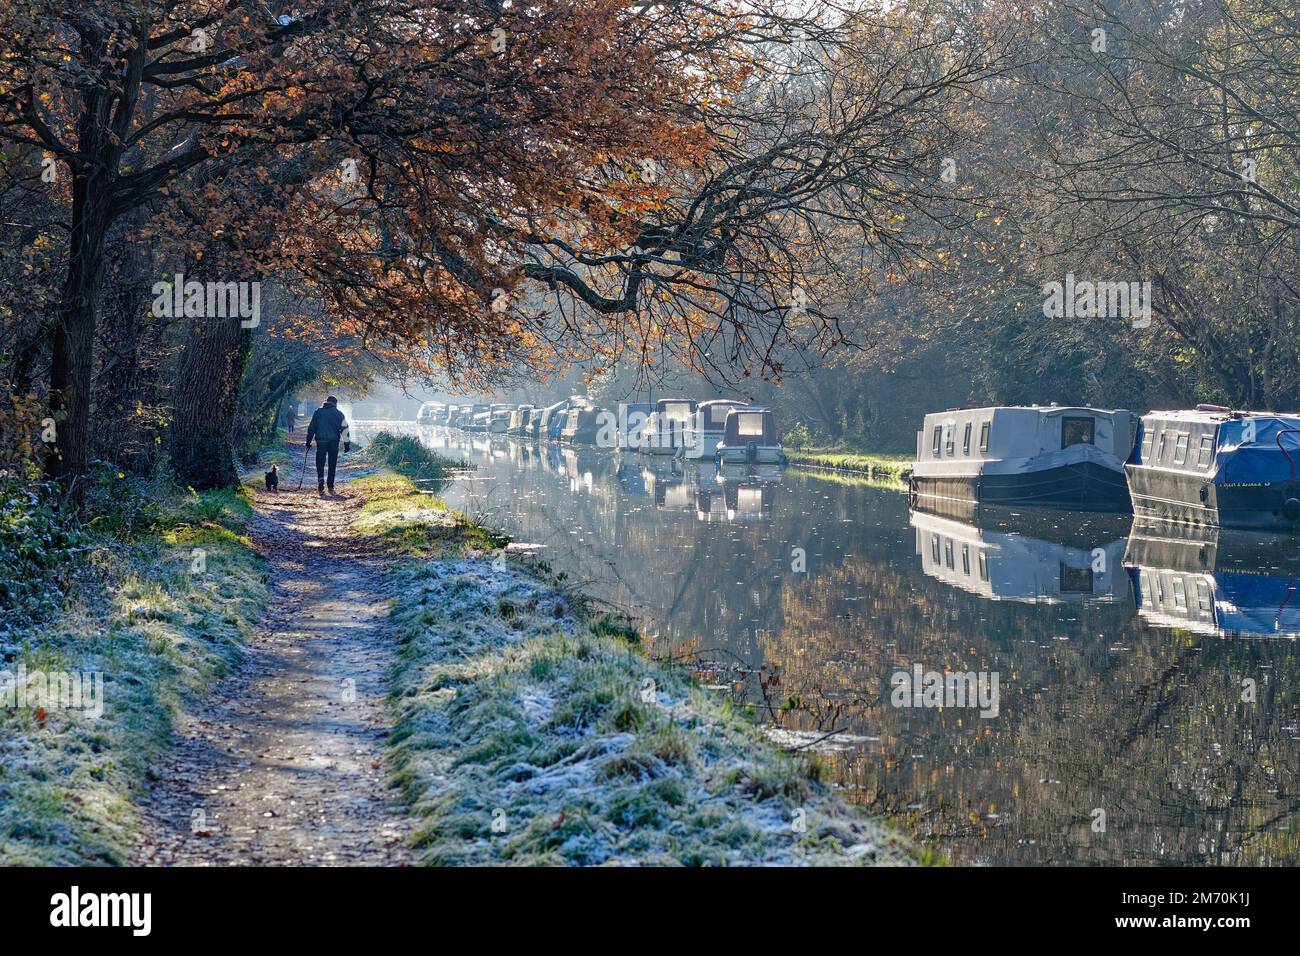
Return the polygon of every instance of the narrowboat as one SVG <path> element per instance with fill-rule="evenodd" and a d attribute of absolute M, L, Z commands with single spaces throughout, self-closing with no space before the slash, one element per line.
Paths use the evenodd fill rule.
<path fill-rule="evenodd" d="M 530 404 L 521 404 L 511 413 L 507 429 L 507 434 L 518 435 L 525 433 L 529 421 L 535 407 Z"/>
<path fill-rule="evenodd" d="M 1124 466 L 1132 448 L 1138 417 L 1129 411 L 1052 405 L 954 410 L 927 415 L 917 438 L 917 457 L 909 483 L 914 504 L 935 499 L 952 499 L 995 505 L 1025 505 L 1084 510 L 1130 510 Z"/>
<path fill-rule="evenodd" d="M 1199 525 L 1259 531 L 1300 532 L 1300 483 L 1297 479 L 1297 460 L 1300 456 L 1300 416 L 1263 412 L 1233 411 L 1220 406 L 1201 405 L 1192 411 L 1151 412 L 1141 418 L 1139 439 L 1126 466 L 1134 513 L 1141 517 Z"/>
<path fill-rule="evenodd" d="M 1075 540 L 1073 535 L 1062 536 L 1049 522 L 1031 522 L 1023 525 L 984 527 L 914 509 L 908 516 L 916 536 L 916 552 L 926 575 L 986 599 L 1038 604 L 1128 601 L 1128 579 L 1123 570 L 1124 537 L 1103 534 L 1088 541 Z M 1024 532 L 1026 528 L 1051 536 L 1043 539 Z"/>
<path fill-rule="evenodd" d="M 617 411 L 616 447 L 625 450 L 638 450 L 645 439 L 645 434 L 649 418 L 655 409 L 654 403 L 619 403 Z"/>
<path fill-rule="evenodd" d="M 490 414 L 487 430 L 493 434 L 503 434 L 508 430 L 510 418 L 516 406 L 505 403 L 495 403 L 489 406 Z"/>
<path fill-rule="evenodd" d="M 475 404 L 468 407 L 465 413 L 461 418 L 461 428 L 466 431 L 473 432 L 486 431 L 490 423 L 491 414 L 489 404 Z"/>
<path fill-rule="evenodd" d="M 572 404 L 567 413 L 567 417 L 559 439 L 567 444 L 596 444 L 601 422 L 602 410 L 591 404 Z"/>
<path fill-rule="evenodd" d="M 699 403 L 689 419 L 685 430 L 683 447 L 679 452 L 685 457 L 690 459 L 715 458 L 718 443 L 723 439 L 727 414 L 730 410 L 747 406 L 747 402 L 725 399 L 716 399 Z"/>
<path fill-rule="evenodd" d="M 655 407 L 648 420 L 644 432 L 645 438 L 640 447 L 641 452 L 657 455 L 675 455 L 684 444 L 684 434 L 690 419 L 696 408 L 696 401 L 686 399 L 660 399 L 655 403 Z"/>
<path fill-rule="evenodd" d="M 715 447 L 715 457 L 720 463 L 783 464 L 785 459 L 778 437 L 773 414 L 770 408 L 752 405 L 739 405 L 727 410 L 722 437 Z"/>
<path fill-rule="evenodd" d="M 431 402 L 426 402 L 421 405 L 417 411 L 415 420 L 419 424 L 432 424 L 437 423 L 439 419 L 445 412 L 446 408 L 443 403 Z"/>
<path fill-rule="evenodd" d="M 1138 517 L 1130 535 L 1124 560 L 1131 581 L 1139 616 L 1150 625 L 1216 636 L 1277 637 L 1300 638 L 1300 539 L 1255 531 L 1228 529 Z"/>
<path fill-rule="evenodd" d="M 569 404 L 569 400 L 565 399 L 543 408 L 538 418 L 537 437 L 542 440 L 547 440 L 558 437 L 559 430 L 562 426 Z"/>

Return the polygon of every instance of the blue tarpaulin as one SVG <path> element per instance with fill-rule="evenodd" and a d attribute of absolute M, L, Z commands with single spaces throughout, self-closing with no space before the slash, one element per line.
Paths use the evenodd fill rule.
<path fill-rule="evenodd" d="M 1214 480 L 1216 484 L 1240 484 L 1286 482 L 1292 479 L 1292 459 L 1297 464 L 1296 474 L 1300 477 L 1300 417 L 1276 416 L 1228 420 L 1219 425 L 1219 442 Z M 1253 442 L 1246 441 L 1253 427 Z M 1281 448 L 1277 442 L 1281 436 Z"/>

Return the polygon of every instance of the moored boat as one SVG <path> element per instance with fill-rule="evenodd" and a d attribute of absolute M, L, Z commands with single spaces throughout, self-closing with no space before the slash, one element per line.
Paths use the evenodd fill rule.
<path fill-rule="evenodd" d="M 741 405 L 730 408 L 727 412 L 721 440 L 715 445 L 715 456 L 721 463 L 782 464 L 785 458 L 778 436 L 773 413 L 769 407 L 752 405 Z"/>
<path fill-rule="evenodd" d="M 681 451 L 684 457 L 691 459 L 714 458 L 718 443 L 723 439 L 727 415 L 732 409 L 745 407 L 749 404 L 742 401 L 727 399 L 715 399 L 699 403 L 689 419 L 683 435 L 683 447 Z"/>
<path fill-rule="evenodd" d="M 1028 505 L 1086 510 L 1130 510 L 1124 463 L 1133 445 L 1137 416 L 1127 410 L 1053 406 L 1001 407 L 955 410 L 927 415 L 917 438 L 917 457 L 909 485 L 914 500 L 951 499 L 997 505 Z"/>
<path fill-rule="evenodd" d="M 675 455 L 684 445 L 686 427 L 696 408 L 695 400 L 679 399 L 660 399 L 655 404 L 655 410 L 651 413 L 643 433 L 644 437 L 639 450 L 654 455 Z"/>
<path fill-rule="evenodd" d="M 1300 457 L 1300 415 L 1235 411 L 1219 406 L 1202 405 L 1191 411 L 1154 411 L 1142 417 L 1139 439 L 1126 466 L 1134 511 L 1139 516 L 1173 522 L 1260 531 L 1300 532 L 1300 481 L 1297 477 L 1297 462 Z"/>

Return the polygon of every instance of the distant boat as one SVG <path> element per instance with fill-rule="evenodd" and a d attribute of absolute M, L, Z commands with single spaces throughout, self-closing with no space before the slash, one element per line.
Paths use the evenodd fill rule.
<path fill-rule="evenodd" d="M 655 404 L 655 410 L 651 413 L 644 432 L 645 438 L 640 447 L 641 452 L 655 455 L 675 455 L 685 445 L 685 431 L 690 419 L 696 408 L 696 401 L 687 399 L 660 399 Z"/>
<path fill-rule="evenodd" d="M 600 426 L 601 410 L 592 404 L 572 404 L 567 413 L 567 417 L 560 436 L 561 441 L 570 444 L 596 444 Z"/>
<path fill-rule="evenodd" d="M 511 412 L 506 433 L 514 435 L 521 435 L 526 433 L 528 425 L 535 408 L 532 404 L 522 404 Z"/>
<path fill-rule="evenodd" d="M 1134 511 L 1137 515 L 1168 521 L 1248 530 L 1300 532 L 1300 482 L 1297 478 L 1297 464 L 1300 459 L 1300 415 L 1233 411 L 1219 406 L 1202 406 L 1193 411 L 1151 412 L 1141 418 L 1140 438 L 1126 466 Z"/>
<path fill-rule="evenodd" d="M 768 407 L 752 405 L 736 405 L 727 410 L 722 437 L 715 447 L 716 459 L 722 463 L 773 464 L 784 463 L 785 457 L 778 437 L 773 413 Z"/>
<path fill-rule="evenodd" d="M 415 421 L 420 424 L 433 424 L 438 423 L 440 418 L 445 414 L 446 408 L 445 404 L 436 402 L 426 402 L 421 405 L 417 411 Z"/>
<path fill-rule="evenodd" d="M 725 424 L 728 412 L 735 408 L 745 407 L 748 403 L 742 401 L 726 399 L 717 399 L 700 402 L 688 420 L 685 431 L 682 452 L 687 459 L 714 459 L 717 450 L 717 446 L 724 436 Z"/>
<path fill-rule="evenodd" d="M 625 450 L 639 450 L 646 438 L 646 431 L 649 419 L 655 408 L 654 403 L 620 403 L 617 409 L 616 447 Z"/>
<path fill-rule="evenodd" d="M 1062 508 L 1129 511 L 1130 503 L 1123 465 L 1133 445 L 1138 416 L 1126 410 L 1107 410 L 1088 407 L 1030 406 L 953 410 L 925 416 L 922 430 L 917 435 L 917 456 L 910 482 L 913 499 L 952 499 L 996 505 L 1032 505 Z"/>

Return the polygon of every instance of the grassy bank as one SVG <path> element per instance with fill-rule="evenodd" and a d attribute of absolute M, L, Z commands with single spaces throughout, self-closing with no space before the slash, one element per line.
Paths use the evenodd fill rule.
<path fill-rule="evenodd" d="M 786 455 L 791 464 L 849 473 L 861 474 L 874 480 L 904 485 L 911 473 L 913 462 L 912 457 L 875 455 L 830 448 L 812 448 L 794 449 L 786 448 Z"/>
<path fill-rule="evenodd" d="M 840 799 L 824 780 L 824 766 L 815 758 L 784 753 L 730 706 L 699 687 L 682 669 L 649 659 L 635 636 L 610 618 L 595 614 L 545 570 L 507 559 L 502 540 L 447 511 L 405 479 L 383 475 L 353 483 L 370 498 L 357 521 L 359 531 L 385 536 L 404 557 L 390 571 L 393 621 L 401 651 L 392 693 L 397 723 L 390 740 L 396 780 L 419 818 L 418 849 L 429 864 L 849 864 L 913 862 L 912 850 L 893 831 Z"/>
<path fill-rule="evenodd" d="M 144 482 L 110 471 L 99 474 L 77 521 L 60 518 L 40 497 L 11 485 L 1 493 L 6 531 L 39 551 L 43 541 L 54 541 L 50 553 L 30 555 L 21 574 L 39 583 L 40 601 L 5 602 L 0 669 L 11 675 L 102 674 L 102 714 L 96 717 L 89 692 L 72 708 L 35 696 L 39 678 L 21 707 L 0 700 L 0 865 L 117 864 L 124 862 L 134 842 L 138 813 L 134 801 L 147 787 L 150 767 L 169 742 L 174 719 L 187 700 L 206 691 L 237 659 L 267 600 L 264 566 L 243 533 L 252 511 L 248 500 L 234 491 L 193 494 L 163 481 Z M 31 528 L 9 527 L 12 501 L 21 500 L 26 514 L 44 514 L 60 534 L 33 535 Z M 7 563 L 3 575 L 11 578 L 16 570 Z M 3 593 L 16 593 L 14 582 L 8 582 Z"/>

